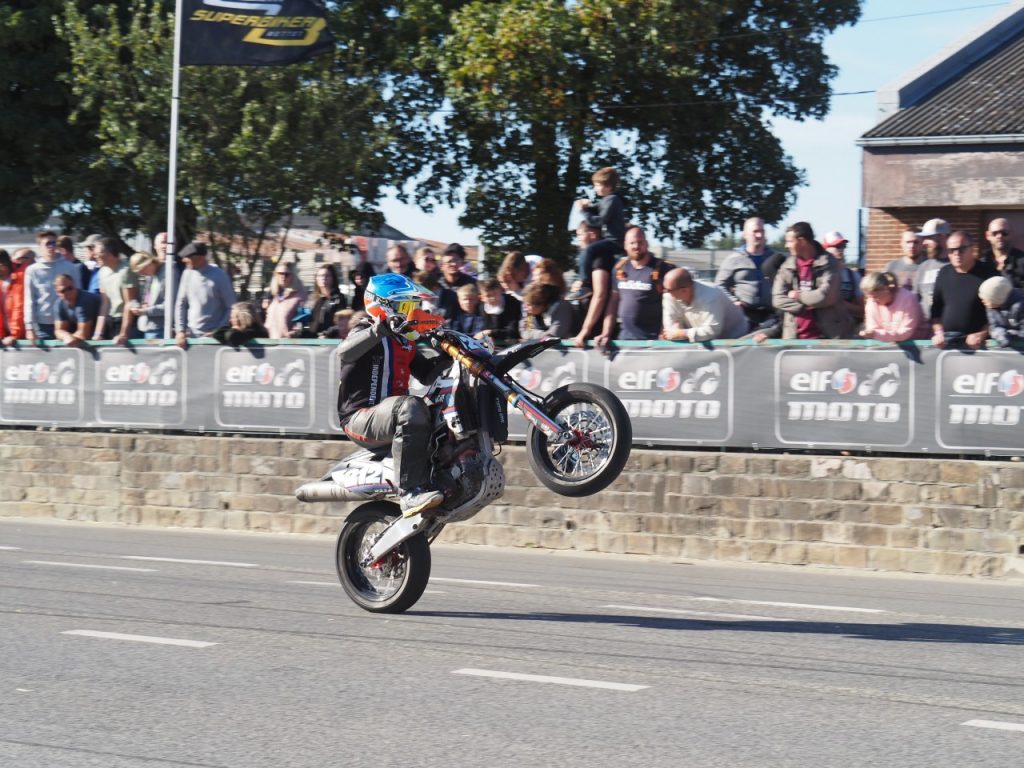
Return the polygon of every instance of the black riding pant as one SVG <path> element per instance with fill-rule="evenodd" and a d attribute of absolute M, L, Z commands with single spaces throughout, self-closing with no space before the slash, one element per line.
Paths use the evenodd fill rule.
<path fill-rule="evenodd" d="M 385 399 L 377 405 L 359 410 L 348 419 L 343 428 L 351 440 L 365 448 L 374 450 L 390 444 L 395 468 L 395 478 L 401 490 L 409 490 L 426 485 L 429 479 L 428 451 L 431 429 L 429 408 L 421 398 L 413 396 L 393 396 Z"/>

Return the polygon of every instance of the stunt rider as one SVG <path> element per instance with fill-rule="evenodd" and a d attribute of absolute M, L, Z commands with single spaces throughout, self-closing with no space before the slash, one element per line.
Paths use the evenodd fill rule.
<path fill-rule="evenodd" d="M 399 502 L 403 517 L 409 517 L 442 504 L 443 494 L 429 486 L 428 449 L 432 426 L 428 407 L 423 398 L 408 395 L 410 372 L 421 382 L 426 382 L 435 365 L 417 350 L 415 342 L 419 335 L 416 316 L 422 314 L 421 301 L 437 299 L 434 295 L 405 276 L 397 273 L 385 273 L 369 279 L 364 296 L 367 318 L 357 323 L 337 349 L 341 362 L 338 407 L 341 426 L 350 439 L 362 447 L 373 450 L 390 445 L 400 497 Z"/>

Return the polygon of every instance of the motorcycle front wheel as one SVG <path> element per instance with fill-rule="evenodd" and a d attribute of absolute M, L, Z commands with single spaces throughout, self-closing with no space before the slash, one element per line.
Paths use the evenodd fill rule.
<path fill-rule="evenodd" d="M 577 497 L 591 495 L 604 489 L 618 477 L 630 455 L 632 440 L 631 422 L 623 405 L 613 393 L 600 386 L 584 383 L 573 383 L 554 390 L 543 402 L 543 409 L 548 416 L 563 426 L 565 435 L 551 440 L 543 431 L 531 424 L 527 436 L 528 460 L 533 472 L 546 487 L 562 496 Z"/>
<path fill-rule="evenodd" d="M 420 599 L 428 583 L 431 567 L 431 555 L 428 542 L 422 533 L 409 538 L 378 562 L 364 567 L 361 563 L 383 531 L 400 515 L 397 504 L 378 501 L 361 505 L 349 515 L 338 537 L 336 552 L 336 566 L 341 583 L 348 596 L 362 609 L 376 613 L 400 613 L 408 609 Z"/>

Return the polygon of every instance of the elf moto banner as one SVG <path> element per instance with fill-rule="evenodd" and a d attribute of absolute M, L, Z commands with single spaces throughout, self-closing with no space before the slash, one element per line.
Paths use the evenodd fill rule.
<path fill-rule="evenodd" d="M 132 347 L 126 348 L 114 346 L 98 349 L 98 364 L 94 366 L 97 375 L 95 404 L 97 420 L 103 424 L 115 425 L 132 424 L 175 428 L 185 424 L 185 368 L 187 357 L 183 350 L 173 347 Z"/>
<path fill-rule="evenodd" d="M 876 450 L 896 453 L 1024 455 L 1024 354 L 1016 351 L 945 351 L 923 344 L 898 346 L 856 342 L 756 345 L 744 342 L 699 344 L 661 342 L 647 346 L 621 344 L 612 356 L 565 346 L 548 350 L 513 369 L 514 379 L 541 397 L 570 382 L 592 382 L 615 391 L 630 415 L 637 446 L 711 446 L 744 449 Z M 202 342 L 181 350 L 172 344 L 154 342 L 69 348 L 57 345 L 0 347 L 0 424 L 38 426 L 307 435 L 341 435 L 336 412 L 339 368 L 335 343 L 312 341 L 235 347 Z M 513 440 L 525 437 L 527 423 L 513 410 L 508 428 Z"/>
<path fill-rule="evenodd" d="M 183 0 L 184 14 L 182 22 L 181 59 L 182 66 L 201 65 L 263 66 L 297 63 L 334 46 L 335 40 L 328 29 L 325 6 L 314 0 Z"/>
<path fill-rule="evenodd" d="M 838 447 L 856 446 L 858 440 L 869 439 L 871 447 L 898 448 L 909 446 L 913 436 L 913 387 L 914 367 L 903 353 L 866 349 L 861 351 L 785 350 L 775 356 L 774 428 L 777 439 L 784 444 Z"/>

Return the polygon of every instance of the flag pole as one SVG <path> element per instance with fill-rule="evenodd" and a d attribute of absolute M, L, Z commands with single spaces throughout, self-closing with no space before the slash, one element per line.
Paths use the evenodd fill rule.
<path fill-rule="evenodd" d="M 167 243 L 164 271 L 165 297 L 164 339 L 174 338 L 175 300 L 176 286 L 174 276 L 175 255 L 178 250 L 175 238 L 176 217 L 178 134 L 180 91 L 181 48 L 183 0 L 176 0 L 174 23 L 174 44 L 173 55 L 168 178 Z"/>

